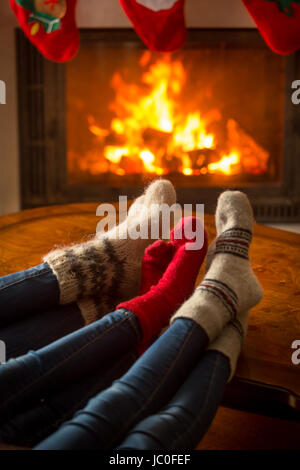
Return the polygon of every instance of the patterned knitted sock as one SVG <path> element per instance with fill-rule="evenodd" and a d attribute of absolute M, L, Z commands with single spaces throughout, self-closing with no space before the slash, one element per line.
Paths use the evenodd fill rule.
<path fill-rule="evenodd" d="M 170 317 L 182 302 L 192 294 L 197 276 L 199 270 L 207 251 L 207 236 L 205 231 L 199 220 L 194 217 L 189 217 L 181 219 L 171 233 L 170 241 L 168 244 L 172 253 L 172 258 L 167 268 L 162 277 L 157 284 L 153 285 L 147 293 L 143 295 L 126 302 L 122 302 L 117 308 L 131 311 L 137 316 L 141 329 L 143 338 L 140 344 L 143 346 L 149 342 L 168 324 Z M 196 233 L 195 228 L 204 232 L 203 246 L 196 250 L 186 249 L 194 238 L 185 234 Z M 176 235 L 181 234 L 181 239 Z"/>
<path fill-rule="evenodd" d="M 215 253 L 204 279 L 191 296 L 181 307 L 172 318 L 171 322 L 181 317 L 191 318 L 205 329 L 211 342 L 220 335 L 226 324 L 231 320 L 236 320 L 238 313 L 247 311 L 261 300 L 263 293 L 262 289 L 252 270 L 248 256 L 249 245 L 252 239 L 253 215 L 251 206 L 246 195 L 238 191 L 227 191 L 222 193 L 218 201 L 216 217 L 217 238 L 215 242 Z"/>
<path fill-rule="evenodd" d="M 60 304 L 65 304 L 77 301 L 87 324 L 94 321 L 115 308 L 116 304 L 122 300 L 134 297 L 138 294 L 140 285 L 141 263 L 145 248 L 152 242 L 150 229 L 148 239 L 132 239 L 129 235 L 138 225 L 149 224 L 160 219 L 151 217 L 154 213 L 152 208 L 158 209 L 158 205 L 165 204 L 170 206 L 176 202 L 176 193 L 171 183 L 166 180 L 157 180 L 148 187 L 143 196 L 137 199 L 130 208 L 127 219 L 117 227 L 87 242 L 52 251 L 44 259 L 50 266 L 57 278 L 60 289 Z"/>
<path fill-rule="evenodd" d="M 249 311 L 245 311 L 239 315 L 238 319 L 230 321 L 225 327 L 219 337 L 213 341 L 207 349 L 210 350 L 218 351 L 225 355 L 229 359 L 230 367 L 231 372 L 228 381 L 230 381 L 234 375 L 236 368 L 238 359 L 242 348 L 243 342 L 247 332 L 248 324 Z"/>

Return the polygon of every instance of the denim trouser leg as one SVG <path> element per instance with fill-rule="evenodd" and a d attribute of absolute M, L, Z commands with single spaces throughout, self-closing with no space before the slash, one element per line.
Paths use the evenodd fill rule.
<path fill-rule="evenodd" d="M 75 303 L 63 306 L 59 304 L 59 285 L 48 264 L 45 263 L 27 270 L 0 278 L 0 339 L 6 344 L 6 360 L 26 353 L 31 349 L 36 350 L 84 326 L 84 320 L 78 307 Z"/>
<path fill-rule="evenodd" d="M 47 262 L 27 270 L 5 276 L 0 278 L 0 327 L 9 324 L 37 312 L 52 308 L 59 305 L 59 298 L 60 294 L 58 282 L 50 267 Z"/>
<path fill-rule="evenodd" d="M 9 421 L 0 427 L 0 441 L 8 444 L 28 447 L 32 447 L 55 431 L 65 421 L 72 418 L 73 414 L 85 406 L 88 400 L 98 393 L 111 385 L 114 380 L 122 376 L 136 360 L 138 355 L 135 347 L 128 352 L 123 354 L 118 360 L 112 361 L 108 361 L 104 370 L 95 364 L 95 371 L 79 381 L 74 382 L 49 396 L 44 395 L 38 400 L 36 405 L 19 414 Z"/>
<path fill-rule="evenodd" d="M 101 319 L 37 351 L 31 351 L 25 355 L 11 360 L 0 366 L 0 426 L 15 416 L 36 405 L 37 401 L 42 397 L 48 396 L 93 373 L 96 369 L 104 371 L 108 362 L 117 360 L 135 346 L 139 340 L 141 334 L 137 318 L 129 311 L 126 315 L 120 310 L 107 315 Z"/>
<path fill-rule="evenodd" d="M 118 449 L 123 450 L 192 450 L 197 446 L 209 427 L 215 415 L 223 395 L 230 372 L 229 360 L 223 354 L 216 351 L 207 351 L 198 363 L 174 397 L 164 409 L 140 422 L 129 433 Z"/>
<path fill-rule="evenodd" d="M 36 350 L 40 349 L 62 337 L 67 335 L 83 327 L 84 327 L 84 320 L 80 311 L 77 305 L 75 303 L 71 304 L 57 306 L 52 309 L 33 314 L 29 317 L 24 318 L 6 326 L 0 328 L 0 340 L 4 341 L 6 346 L 6 360 L 26 354 L 29 350 Z"/>
<path fill-rule="evenodd" d="M 94 397 L 84 409 L 77 413 L 71 421 L 65 423 L 59 430 L 37 446 L 36 449 L 44 450 L 51 449 L 99 449 L 104 450 L 111 449 L 122 440 L 128 431 L 141 420 L 148 416 L 157 412 L 171 399 L 196 364 L 208 343 L 208 338 L 204 330 L 198 324 L 187 318 L 176 320 L 172 325 L 135 363 L 126 374 L 114 382 L 112 386 Z"/>

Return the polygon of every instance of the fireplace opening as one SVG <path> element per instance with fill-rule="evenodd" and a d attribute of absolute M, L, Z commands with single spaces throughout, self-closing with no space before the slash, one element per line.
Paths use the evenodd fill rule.
<path fill-rule="evenodd" d="M 300 221 L 300 106 L 293 105 L 291 84 L 300 76 L 300 52 L 286 57 L 274 54 L 267 47 L 257 31 L 244 29 L 192 29 L 185 47 L 180 52 L 169 54 L 149 53 L 133 31 L 124 29 L 84 29 L 80 31 L 81 48 L 75 59 L 65 64 L 57 64 L 44 59 L 18 29 L 16 34 L 19 96 L 19 130 L 21 198 L 23 209 L 50 204 L 97 201 L 118 201 L 119 196 L 125 194 L 130 198 L 135 198 L 152 178 L 163 177 L 170 179 L 175 186 L 179 203 L 204 203 L 206 212 L 214 213 L 217 197 L 224 188 L 236 188 L 245 192 L 251 200 L 257 222 L 279 222 Z"/>
<path fill-rule="evenodd" d="M 134 184 L 144 177 L 166 176 L 181 186 L 208 185 L 244 185 L 280 181 L 282 167 L 283 115 L 285 83 L 285 59 L 265 49 L 238 47 L 230 48 L 221 43 L 219 47 L 187 45 L 184 50 L 174 54 L 160 54 L 141 49 L 137 43 L 134 48 L 131 43 L 107 42 L 106 47 L 100 42 L 83 44 L 77 58 L 66 65 L 66 115 L 68 180 L 71 185 L 92 184 Z"/>
<path fill-rule="evenodd" d="M 241 48 L 191 47 L 172 55 L 154 53 L 135 47 L 126 47 L 126 43 L 108 43 L 107 47 L 96 43 L 83 46 L 76 59 L 69 63 L 66 68 L 67 132 L 67 162 L 69 183 L 76 185 L 84 183 L 103 183 L 107 185 L 119 179 L 119 184 L 124 184 L 124 177 L 130 178 L 131 182 L 144 176 L 167 176 L 183 186 L 221 184 L 227 181 L 235 185 L 275 181 L 279 180 L 281 173 L 282 152 L 285 63 L 284 59 L 264 49 L 251 51 Z"/>

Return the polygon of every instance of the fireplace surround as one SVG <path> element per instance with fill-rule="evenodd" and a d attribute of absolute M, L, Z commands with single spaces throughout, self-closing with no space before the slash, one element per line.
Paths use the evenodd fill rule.
<path fill-rule="evenodd" d="M 180 203 L 204 203 L 208 212 L 213 211 L 217 197 L 223 188 L 241 189 L 247 193 L 253 203 L 256 219 L 261 222 L 300 221 L 300 106 L 295 106 L 291 100 L 291 83 L 300 76 L 300 53 L 287 57 L 276 56 L 269 51 L 256 31 L 244 29 L 191 29 L 186 51 L 222 51 L 223 55 L 228 51 L 249 53 L 249 74 L 252 81 L 256 79 L 252 58 L 261 56 L 267 61 L 268 79 L 269 86 L 265 90 L 267 106 L 260 111 L 259 105 L 260 93 L 256 94 L 258 106 L 251 106 L 251 113 L 258 112 L 252 119 L 255 131 L 264 125 L 269 135 L 271 162 L 268 166 L 268 175 L 251 175 L 246 178 L 240 175 L 212 174 L 199 175 L 169 171 L 165 176 L 175 184 Z M 69 106 L 68 81 L 76 69 L 76 62 L 69 64 L 57 64 L 44 60 L 24 37 L 23 32 L 17 29 L 17 53 L 19 104 L 19 132 L 22 209 L 44 205 L 88 201 L 116 201 L 119 195 L 126 194 L 130 197 L 135 197 L 146 182 L 157 176 L 156 173 L 145 172 L 130 174 L 125 168 L 122 175 L 108 171 L 99 174 L 82 173 L 80 177 L 70 174 L 68 155 L 70 145 L 68 141 L 71 130 L 75 136 L 79 131 L 71 124 L 76 110 Z M 83 51 L 97 49 L 100 58 L 105 48 L 125 47 L 127 56 L 132 50 L 136 54 L 143 54 L 144 46 L 131 30 L 106 29 L 84 30 L 80 32 Z M 263 138 L 258 131 L 257 138 L 260 144 Z M 240 112 L 237 106 L 234 117 Z M 94 68 L 90 75 L 92 81 Z M 84 93 L 77 98 L 84 98 Z"/>

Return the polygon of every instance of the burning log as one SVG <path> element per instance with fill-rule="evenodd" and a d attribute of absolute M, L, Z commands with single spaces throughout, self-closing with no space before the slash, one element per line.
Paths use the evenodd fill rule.
<path fill-rule="evenodd" d="M 142 161 L 138 158 L 133 159 L 129 157 L 123 156 L 120 161 L 118 165 L 118 167 L 125 171 L 125 174 L 127 174 L 142 173 L 144 170 L 144 166 Z"/>
<path fill-rule="evenodd" d="M 168 168 L 169 172 L 171 173 L 175 172 L 179 172 L 182 165 L 182 160 L 179 158 L 175 156 L 163 156 L 161 160 L 161 164 L 163 168 Z"/>
<path fill-rule="evenodd" d="M 228 142 L 229 148 L 236 149 L 242 154 L 242 164 L 246 172 L 253 174 L 260 174 L 266 172 L 268 167 L 269 153 L 265 150 L 258 144 L 255 141 L 252 137 L 239 127 L 238 123 L 234 120 L 230 119 L 227 124 L 228 134 Z"/>
<path fill-rule="evenodd" d="M 112 131 L 105 137 L 104 141 L 104 145 L 107 146 L 123 147 L 126 143 L 127 139 L 126 140 L 126 136 L 118 134 Z"/>
<path fill-rule="evenodd" d="M 142 136 L 144 143 L 147 147 L 156 148 L 166 148 L 172 136 L 172 133 L 161 131 L 156 129 L 148 128 L 143 131 Z"/>
<path fill-rule="evenodd" d="M 194 150 L 187 152 L 187 153 L 191 161 L 191 168 L 196 169 L 200 169 L 204 167 L 207 167 L 208 164 L 213 163 L 219 160 L 220 156 L 219 152 L 215 149 L 196 149 L 198 150 Z"/>

